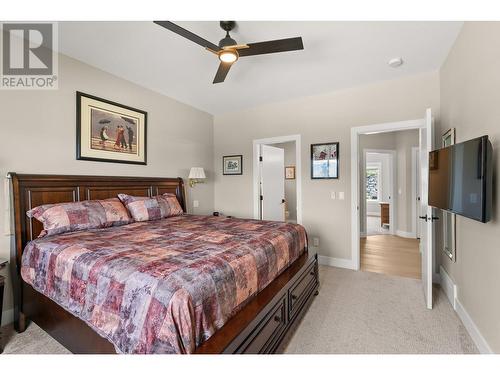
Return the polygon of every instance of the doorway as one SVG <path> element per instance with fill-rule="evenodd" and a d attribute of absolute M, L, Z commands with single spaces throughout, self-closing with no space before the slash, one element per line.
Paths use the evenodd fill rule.
<path fill-rule="evenodd" d="M 396 156 L 396 151 L 391 149 L 372 149 L 364 148 L 362 157 L 363 163 L 361 170 L 361 190 L 360 194 L 363 199 L 363 203 L 361 207 L 361 214 L 362 218 L 361 227 L 361 237 L 376 235 L 395 234 L 395 204 L 396 200 L 393 199 L 394 193 L 394 180 L 396 176 L 395 162 Z"/>
<path fill-rule="evenodd" d="M 418 184 L 421 192 L 418 202 L 417 211 L 422 220 L 419 229 L 420 240 L 416 240 L 416 227 L 414 234 L 412 229 L 417 226 L 412 223 L 414 212 L 412 208 L 414 202 L 410 202 L 410 208 L 405 214 L 402 203 L 395 214 L 398 223 L 405 223 L 405 228 L 413 228 L 404 230 L 396 229 L 396 236 L 387 235 L 374 237 L 388 237 L 400 241 L 414 241 L 418 246 L 412 246 L 412 256 L 420 262 L 420 277 L 422 281 L 423 292 L 427 308 L 432 308 L 432 285 L 434 266 L 434 229 L 432 224 L 434 220 L 433 208 L 428 205 L 428 176 L 429 162 L 428 153 L 433 150 L 434 144 L 433 122 L 431 110 L 427 108 L 424 118 L 421 119 L 356 127 L 351 129 L 351 218 L 352 252 L 353 268 L 359 270 L 361 266 L 361 249 L 363 241 L 367 241 L 368 237 L 361 239 L 361 228 L 362 208 L 365 197 L 360 194 L 364 176 L 360 174 L 363 167 L 360 140 L 361 136 L 375 134 L 385 137 L 388 133 L 409 130 L 418 131 L 418 153 L 415 157 L 419 159 L 419 178 Z M 401 251 L 406 245 L 395 241 L 391 244 L 386 242 L 382 245 L 374 243 L 369 247 L 364 246 L 368 253 L 374 249 L 380 252 L 373 257 L 373 261 L 380 259 L 379 255 L 384 252 L 388 254 L 392 251 L 399 251 L 397 259 L 401 259 Z M 396 194 L 393 198 L 397 199 L 402 192 L 400 180 L 404 176 L 408 175 L 412 176 L 411 170 L 412 162 L 412 153 L 411 148 L 408 156 L 404 158 L 397 158 L 398 168 L 400 163 L 405 162 L 396 178 L 397 184 Z M 412 191 L 413 184 L 409 183 L 406 191 Z M 406 266 L 403 261 L 402 268 Z M 405 238 L 412 236 L 415 238 Z"/>
<path fill-rule="evenodd" d="M 374 272 L 394 276 L 399 276 L 420 279 L 421 275 L 421 264 L 419 246 L 413 226 L 414 219 L 413 199 L 412 195 L 414 179 L 413 148 L 419 145 L 419 133 L 417 129 L 408 129 L 376 134 L 364 134 L 360 136 L 360 145 L 359 156 L 363 161 L 361 167 L 361 188 L 360 195 L 362 199 L 361 212 L 360 267 L 362 271 Z M 374 145 L 380 149 L 371 149 Z"/>
<path fill-rule="evenodd" d="M 255 140 L 253 142 L 253 189 L 254 219 L 282 221 L 302 224 L 301 187 L 300 135 L 291 135 Z"/>

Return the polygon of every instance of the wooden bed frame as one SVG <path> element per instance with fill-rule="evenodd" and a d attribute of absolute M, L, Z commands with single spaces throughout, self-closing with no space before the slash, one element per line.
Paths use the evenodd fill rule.
<path fill-rule="evenodd" d="M 101 337 L 83 321 L 71 314 L 47 297 L 36 291 L 20 277 L 21 257 L 26 243 L 37 237 L 43 226 L 37 221 L 26 216 L 27 211 L 42 204 L 69 202 L 116 197 L 119 192 L 139 196 L 152 196 L 169 192 L 176 195 L 185 213 L 186 204 L 183 180 L 178 178 L 120 177 L 94 176 L 36 175 L 10 173 L 13 196 L 15 232 L 15 242 L 11 254 L 11 269 L 14 293 L 14 309 L 15 327 L 18 332 L 24 332 L 30 319 L 73 353 L 115 353 L 115 347 L 106 339 Z M 282 351 L 287 339 L 294 331 L 299 320 L 304 314 L 318 291 L 319 284 L 317 255 L 307 251 L 267 287 L 258 294 L 209 339 L 196 349 L 196 353 L 273 353 Z"/>

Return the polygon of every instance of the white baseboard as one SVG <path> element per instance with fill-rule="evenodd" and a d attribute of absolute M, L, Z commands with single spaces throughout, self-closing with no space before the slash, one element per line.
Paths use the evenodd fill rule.
<path fill-rule="evenodd" d="M 342 268 L 351 269 L 356 269 L 353 264 L 352 260 L 350 259 L 337 258 L 319 255 L 318 257 L 319 261 L 319 264 L 324 265 Z"/>
<path fill-rule="evenodd" d="M 478 349 L 481 354 L 494 354 L 494 353 L 468 313 L 458 299 L 456 299 L 456 311 L 463 323 L 468 332 L 476 345 Z"/>
<path fill-rule="evenodd" d="M 360 232 L 360 238 L 366 238 L 367 234 L 366 232 Z"/>
<path fill-rule="evenodd" d="M 457 286 L 442 266 L 440 266 L 440 277 L 441 281 L 440 283 L 441 287 L 454 309 L 455 311 L 456 309 L 457 293 Z"/>
<path fill-rule="evenodd" d="M 14 309 L 10 309 L 8 310 L 4 310 L 2 313 L 2 320 L 0 326 L 4 326 L 9 324 L 13 322 L 14 320 Z"/>
<path fill-rule="evenodd" d="M 416 238 L 416 234 L 412 232 L 407 232 L 399 230 L 396 230 L 396 235 L 401 237 L 408 238 Z"/>
<path fill-rule="evenodd" d="M 493 354 L 493 352 L 478 328 L 470 316 L 458 299 L 457 286 L 453 280 L 442 266 L 440 266 L 440 273 L 441 287 L 463 324 L 473 340 L 481 354 Z"/>

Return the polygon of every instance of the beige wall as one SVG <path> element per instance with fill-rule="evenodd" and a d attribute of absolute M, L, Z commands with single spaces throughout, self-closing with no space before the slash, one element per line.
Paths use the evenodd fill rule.
<path fill-rule="evenodd" d="M 302 190 L 302 205 L 303 223 L 308 231 L 310 238 L 318 236 L 320 240 L 320 255 L 347 259 L 351 259 L 350 223 L 350 128 L 356 126 L 423 118 L 426 108 L 431 107 L 437 117 L 439 112 L 439 81 L 437 72 L 368 85 L 325 94 L 261 106 L 253 109 L 215 116 L 214 134 L 215 144 L 214 154 L 215 182 L 215 209 L 241 217 L 253 217 L 252 156 L 252 143 L 254 139 L 296 134 L 301 134 Z M 340 178 L 336 180 L 310 180 L 310 144 L 329 141 L 340 141 Z M 222 155 L 243 154 L 244 162 L 243 176 L 222 176 L 221 161 Z M 330 200 L 330 191 L 345 192 L 345 200 Z"/>
<path fill-rule="evenodd" d="M 199 200 L 200 206 L 195 213 L 210 213 L 213 208 L 213 117 L 208 114 L 67 57 L 59 56 L 59 89 L 51 91 L 34 91 L 26 90 L 12 91 L 0 90 L 0 111 L 1 115 L 0 136 L 2 143 L 0 150 L 0 175 L 4 177 L 9 170 L 22 173 L 150 176 L 181 177 L 186 178 L 191 166 L 205 167 L 209 183 L 196 185 L 194 189 L 186 188 L 190 208 L 193 198 Z M 76 128 L 75 119 L 75 94 L 77 90 L 148 111 L 148 166 L 78 161 L 75 157 Z M 3 198 L 0 202 L 0 234 L 0 258 L 9 258 L 9 237 L 5 235 L 5 202 Z M 10 286 L 8 284 L 4 304 L 5 311 L 12 308 Z M 4 197 L 2 182 L 0 196 Z M 1 275 L 9 275 L 5 268 Z"/>
<path fill-rule="evenodd" d="M 494 196 L 492 220 L 485 224 L 461 217 L 457 215 L 457 252 L 456 263 L 450 262 L 445 254 L 440 252 L 440 261 L 458 286 L 458 298 L 473 320 L 493 351 L 500 354 L 500 299 L 497 294 L 500 283 L 500 224 L 499 220 L 500 206 L 499 164 L 500 129 L 500 23 L 477 22 L 466 22 L 440 72 L 441 88 L 441 122 L 439 134 L 443 133 L 450 127 L 456 127 L 456 141 L 459 142 L 486 134 L 490 136 L 494 151 L 493 160 L 494 172 Z"/>

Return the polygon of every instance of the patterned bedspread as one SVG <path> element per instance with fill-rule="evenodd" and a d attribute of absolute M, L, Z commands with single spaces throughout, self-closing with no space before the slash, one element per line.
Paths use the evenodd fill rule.
<path fill-rule="evenodd" d="M 253 296 L 265 287 L 303 253 L 307 236 L 303 227 L 295 224 L 202 216 L 183 215 L 161 220 L 135 223 L 117 227 L 69 233 L 37 239 L 27 245 L 23 254 L 21 275 L 26 282 L 84 321 L 98 333 L 113 343 L 118 351 L 124 353 L 190 353 L 215 332 Z"/>

